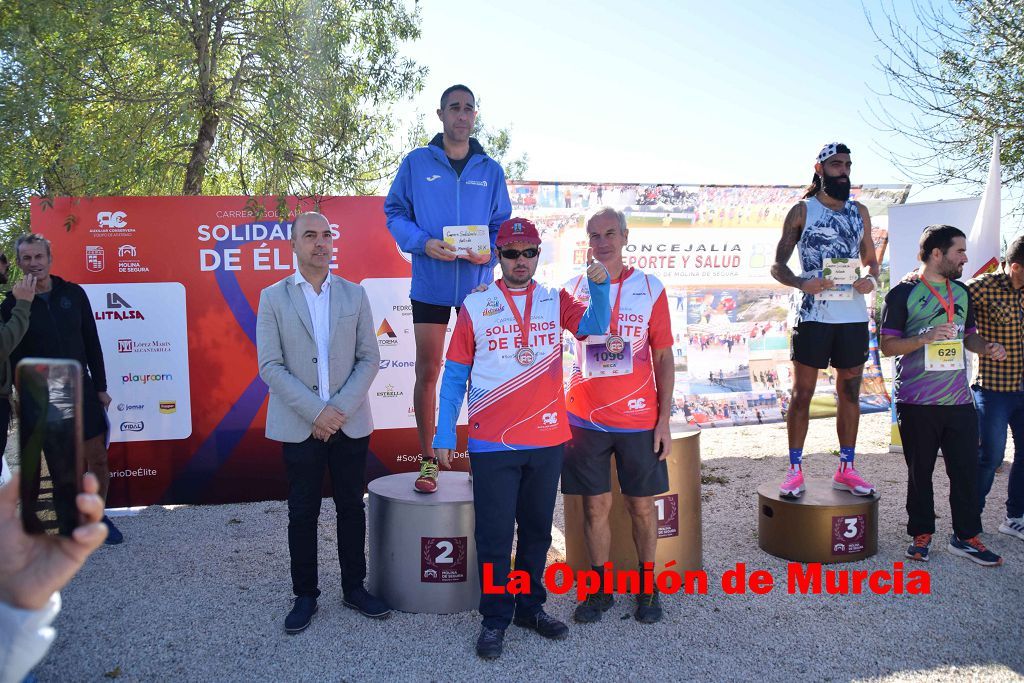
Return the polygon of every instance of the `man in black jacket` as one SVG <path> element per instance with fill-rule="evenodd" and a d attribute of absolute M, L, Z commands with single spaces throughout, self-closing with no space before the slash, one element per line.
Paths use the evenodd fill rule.
<path fill-rule="evenodd" d="M 50 241 L 38 233 L 20 236 L 15 243 L 17 263 L 25 274 L 36 277 L 36 296 L 32 303 L 28 331 L 11 356 L 12 367 L 24 357 L 63 358 L 76 360 L 82 365 L 83 426 L 86 466 L 99 479 L 100 495 L 106 501 L 109 484 L 109 472 L 105 440 L 107 431 L 105 411 L 111 400 L 107 388 L 103 357 L 93 312 L 85 291 L 78 285 L 51 274 L 52 257 Z M 0 318 L 9 321 L 16 301 L 10 293 L 0 306 Z M 124 539 L 108 517 L 103 517 L 108 529 L 107 544 L 119 543 Z"/>

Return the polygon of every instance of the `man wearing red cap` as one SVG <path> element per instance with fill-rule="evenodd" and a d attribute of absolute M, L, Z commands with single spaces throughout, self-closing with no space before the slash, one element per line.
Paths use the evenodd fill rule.
<path fill-rule="evenodd" d="M 542 243 L 536 228 L 529 220 L 513 218 L 501 223 L 496 240 L 502 277 L 485 290 L 467 295 L 448 349 L 441 389 L 434 453 L 442 467 L 450 468 L 450 455 L 456 444 L 455 423 L 469 384 L 469 453 L 474 476 L 475 539 L 482 586 L 485 570 L 499 585 L 505 582 L 511 567 L 512 540 L 518 524 L 516 569 L 529 573 L 530 591 L 519 595 L 482 593 L 479 609 L 484 621 L 476 646 L 478 656 L 491 660 L 501 655 L 505 630 L 510 622 L 556 640 L 566 636 L 567 625 L 542 611 L 546 597 L 543 580 L 557 486 L 563 459 L 563 444 L 570 439 L 563 388 L 561 342 L 563 329 L 579 336 L 604 333 L 610 320 L 608 271 L 598 262 L 587 267 L 591 299 L 588 307 L 560 289 L 533 282 Z"/>
<path fill-rule="evenodd" d="M 792 339 L 794 382 L 787 420 L 790 466 L 780 488 L 780 496 L 797 498 L 805 491 L 801 460 L 808 426 L 810 404 L 820 370 L 835 367 L 837 379 L 837 432 L 840 448 L 840 462 L 831 486 L 863 497 L 873 494 L 876 487 L 862 478 L 854 467 L 855 446 L 860 416 L 859 398 L 864 365 L 868 357 L 868 315 L 865 297 L 876 288 L 879 269 L 872 239 L 870 216 L 866 207 L 850 198 L 850 148 L 839 142 L 826 144 L 817 157 L 814 177 L 802 201 L 793 206 L 786 217 L 771 274 L 776 280 L 801 292 Z M 797 248 L 802 274 L 794 274 L 788 264 Z"/>

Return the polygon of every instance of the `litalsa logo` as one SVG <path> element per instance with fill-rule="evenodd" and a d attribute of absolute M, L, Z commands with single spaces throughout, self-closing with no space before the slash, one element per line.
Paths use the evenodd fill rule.
<path fill-rule="evenodd" d="M 387 384 L 384 391 L 379 391 L 375 394 L 379 397 L 384 398 L 396 398 L 402 396 L 403 392 L 394 388 L 392 384 Z"/>
<path fill-rule="evenodd" d="M 485 180 L 467 180 L 464 184 L 469 185 L 484 187 L 488 187 L 488 182 Z"/>
<path fill-rule="evenodd" d="M 108 292 L 106 296 L 106 311 L 96 311 L 94 314 L 96 321 L 107 320 L 144 320 L 145 318 L 143 314 L 128 303 L 125 299 L 115 292 Z"/>
<path fill-rule="evenodd" d="M 169 373 L 165 373 L 161 374 L 126 374 L 122 376 L 122 384 L 133 383 L 140 383 L 145 384 L 154 382 L 173 381 L 173 376 Z"/>
<path fill-rule="evenodd" d="M 123 432 L 139 432 L 143 431 L 144 427 L 144 421 L 127 421 L 121 423 L 120 430 Z"/>
<path fill-rule="evenodd" d="M 499 303 L 497 297 L 490 297 L 486 303 L 481 315 L 486 316 L 490 316 L 495 315 L 504 310 L 504 306 Z"/>
<path fill-rule="evenodd" d="M 385 317 L 377 331 L 376 334 L 379 346 L 393 346 L 398 344 L 397 334 Z"/>

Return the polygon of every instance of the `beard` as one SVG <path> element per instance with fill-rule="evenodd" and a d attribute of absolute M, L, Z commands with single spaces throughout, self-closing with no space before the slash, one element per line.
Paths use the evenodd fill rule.
<path fill-rule="evenodd" d="M 941 275 L 946 278 L 955 280 L 962 276 L 963 270 L 963 265 L 958 265 L 947 261 L 943 261 L 938 270 Z"/>
<path fill-rule="evenodd" d="M 851 192 L 851 185 L 849 181 L 849 177 L 845 175 L 835 176 L 830 176 L 823 173 L 823 191 L 830 197 L 837 200 L 844 201 L 848 200 Z"/>

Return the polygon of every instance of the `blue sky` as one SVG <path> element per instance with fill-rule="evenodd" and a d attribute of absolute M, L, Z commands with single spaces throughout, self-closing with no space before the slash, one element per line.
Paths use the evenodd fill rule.
<path fill-rule="evenodd" d="M 653 2 L 541 2 L 475 3 L 429 0 L 421 3 L 423 38 L 405 51 L 430 70 L 423 93 L 401 109 L 401 114 L 425 113 L 428 130 L 439 129 L 434 113 L 441 90 L 458 81 L 473 87 L 488 125 L 511 126 L 514 153 L 529 153 L 529 179 L 566 181 L 801 184 L 811 179 L 814 156 L 826 141 L 843 140 L 854 150 L 854 183 L 894 183 L 908 180 L 881 152 L 886 145 L 908 151 L 908 142 L 872 127 L 870 109 L 885 81 L 874 60 L 885 52 L 871 32 L 860 1 L 778 3 L 777 10 L 754 0 Z M 923 189 L 915 185 L 911 202 L 970 196 L 961 188 Z M 882 18 L 880 0 L 864 0 L 873 17 Z M 887 100 L 885 106 L 899 112 L 898 104 Z"/>

